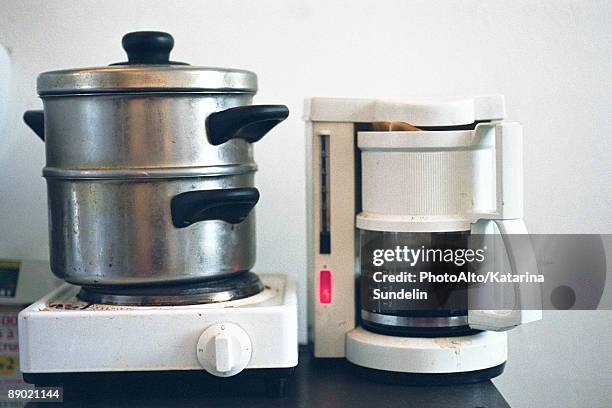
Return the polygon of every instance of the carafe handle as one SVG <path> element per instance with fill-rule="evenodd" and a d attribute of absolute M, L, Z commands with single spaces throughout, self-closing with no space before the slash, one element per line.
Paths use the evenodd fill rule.
<path fill-rule="evenodd" d="M 477 144 L 484 149 L 494 148 L 494 163 L 489 162 L 490 156 L 486 155 L 476 156 L 474 169 L 475 185 L 479 185 L 478 176 L 487 181 L 487 171 L 494 171 L 490 186 L 475 191 L 474 202 L 492 204 L 490 208 L 477 208 L 472 211 L 472 234 L 500 234 L 504 249 L 498 253 L 494 248 L 489 248 L 489 252 L 499 254 L 507 259 L 512 275 L 527 273 L 538 274 L 537 260 L 523 220 L 523 166 L 522 155 L 523 143 L 522 126 L 515 122 L 496 121 L 478 124 L 475 129 Z M 533 283 L 487 283 L 476 285 L 471 285 L 468 290 L 469 309 L 468 314 L 468 323 L 473 329 L 500 331 L 508 330 L 518 325 L 541 319 L 541 286 Z M 498 299 L 505 306 L 512 303 L 512 309 L 481 310 L 481 306 L 495 304 Z M 493 259 L 497 266 L 499 259 Z M 493 237 L 493 246 L 496 241 Z"/>
<path fill-rule="evenodd" d="M 529 322 L 541 320 L 542 316 L 542 301 L 541 286 L 536 283 L 517 283 L 487 283 L 470 285 L 468 289 L 468 323 L 471 328 L 481 330 L 504 331 Z M 520 275 L 525 273 L 538 274 L 537 259 L 526 228 L 522 219 L 504 220 L 487 220 L 483 219 L 472 225 L 471 234 L 500 234 L 504 249 L 499 252 L 495 247 L 499 240 L 493 237 L 488 242 L 487 254 L 500 255 L 505 258 L 513 275 Z M 494 306 L 499 303 L 496 308 L 488 310 L 482 310 L 483 305 Z M 496 266 L 501 263 L 499 259 L 492 259 Z M 510 304 L 512 309 L 506 309 Z"/>

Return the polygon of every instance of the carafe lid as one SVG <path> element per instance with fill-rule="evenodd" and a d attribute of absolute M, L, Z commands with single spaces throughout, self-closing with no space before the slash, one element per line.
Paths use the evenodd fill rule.
<path fill-rule="evenodd" d="M 226 92 L 255 94 L 257 90 L 257 76 L 254 72 L 237 69 L 193 66 L 186 63 L 170 61 L 170 53 L 174 45 L 174 38 L 168 33 L 153 31 L 141 31 L 126 34 L 122 40 L 122 45 L 127 54 L 128 61 L 100 67 L 74 69 L 44 72 L 38 76 L 37 89 L 39 95 L 44 96 L 77 94 L 120 93 L 220 93 Z"/>

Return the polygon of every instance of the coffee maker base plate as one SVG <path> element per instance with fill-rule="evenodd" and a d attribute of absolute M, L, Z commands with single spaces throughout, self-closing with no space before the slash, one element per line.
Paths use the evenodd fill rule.
<path fill-rule="evenodd" d="M 357 373 L 364 378 L 375 381 L 387 384 L 423 386 L 449 385 L 462 384 L 471 384 L 489 380 L 502 374 L 505 367 L 505 363 L 489 368 L 480 370 L 448 373 L 414 373 L 396 372 L 367 368 L 355 365 L 354 366 Z"/>
<path fill-rule="evenodd" d="M 507 333 L 484 331 L 473 335 L 453 337 L 423 338 L 390 336 L 374 333 L 358 327 L 347 334 L 346 349 L 346 357 L 352 363 L 365 369 L 396 374 L 410 374 L 401 381 L 401 375 L 391 382 L 411 382 L 422 384 L 428 383 L 432 384 L 476 382 L 495 377 L 502 373 L 507 357 Z"/>

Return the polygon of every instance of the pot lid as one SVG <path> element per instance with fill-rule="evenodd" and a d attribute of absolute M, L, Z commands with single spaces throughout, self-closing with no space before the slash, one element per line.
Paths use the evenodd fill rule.
<path fill-rule="evenodd" d="M 127 54 L 128 61 L 101 67 L 73 69 L 45 72 L 39 75 L 37 81 L 37 91 L 40 96 L 53 95 L 106 93 L 191 92 L 232 92 L 253 93 L 257 92 L 257 75 L 249 71 L 236 69 L 192 66 L 186 63 L 170 61 L 170 53 L 174 45 L 174 38 L 168 33 L 152 31 L 126 33 L 122 40 L 122 45 Z"/>

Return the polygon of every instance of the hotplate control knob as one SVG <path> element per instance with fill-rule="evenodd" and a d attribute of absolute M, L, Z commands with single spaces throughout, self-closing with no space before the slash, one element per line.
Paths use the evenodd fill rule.
<path fill-rule="evenodd" d="M 233 323 L 217 323 L 207 328 L 201 335 L 197 344 L 197 357 L 200 364 L 207 372 L 213 375 L 221 377 L 227 377 L 235 375 L 239 373 L 247 366 L 250 361 L 252 352 L 252 346 L 251 341 L 246 331 L 239 326 Z"/>

